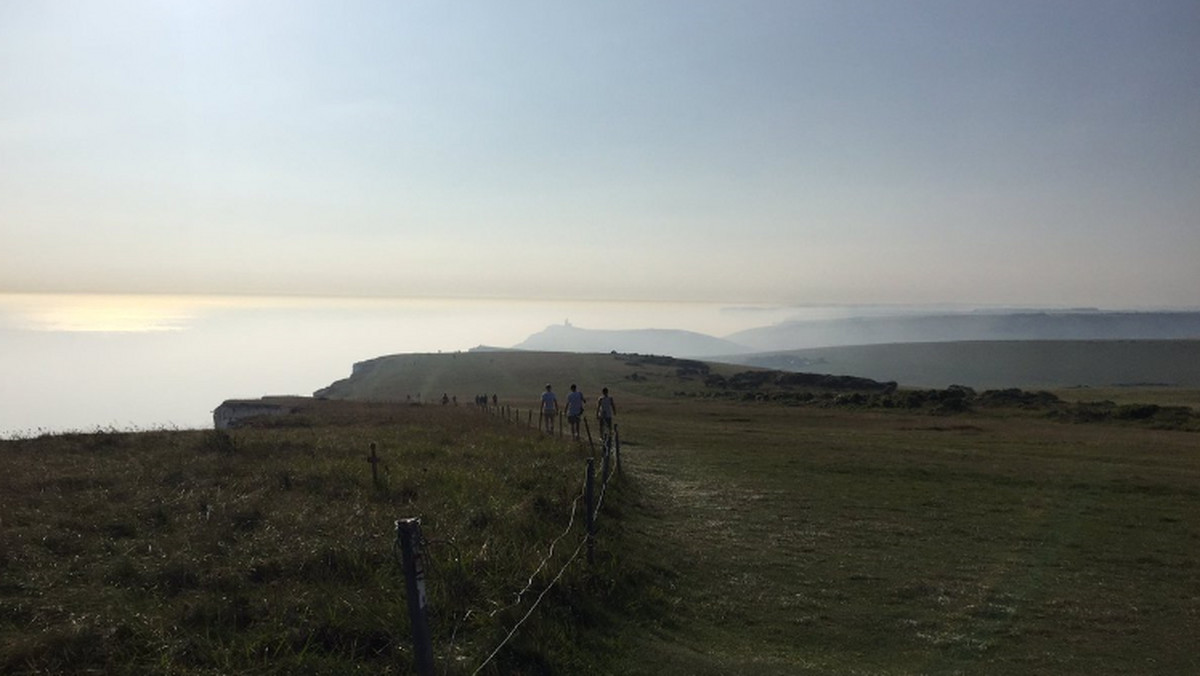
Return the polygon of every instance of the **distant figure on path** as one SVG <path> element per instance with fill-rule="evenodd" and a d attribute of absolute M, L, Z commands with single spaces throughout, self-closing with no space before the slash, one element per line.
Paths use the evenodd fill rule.
<path fill-rule="evenodd" d="M 577 441 L 580 440 L 580 421 L 584 411 L 584 406 L 586 402 L 582 392 L 577 391 L 577 386 L 573 383 L 570 387 L 570 392 L 566 398 L 566 414 L 570 427 L 572 439 Z"/>
<path fill-rule="evenodd" d="M 447 393 L 444 393 L 441 401 L 442 405 L 446 405 L 450 403 L 450 399 Z"/>
<path fill-rule="evenodd" d="M 615 414 L 615 404 L 612 398 L 609 394 L 609 390 L 606 387 L 602 389 L 602 396 L 598 399 L 597 414 L 600 433 L 602 437 L 610 436 L 612 432 L 613 418 Z"/>
<path fill-rule="evenodd" d="M 542 416 L 545 426 L 547 432 L 553 434 L 555 421 L 558 414 L 558 404 L 556 396 L 553 392 L 550 384 L 546 384 L 544 392 L 541 397 L 542 407 L 541 405 Z"/>

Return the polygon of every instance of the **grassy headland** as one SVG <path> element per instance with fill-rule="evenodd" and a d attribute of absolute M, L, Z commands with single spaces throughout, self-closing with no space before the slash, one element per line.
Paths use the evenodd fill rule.
<path fill-rule="evenodd" d="M 307 409 L 234 431 L 69 435 L 0 442 L 0 665 L 9 672 L 210 673 L 406 673 L 411 664 L 403 582 L 392 552 L 394 518 L 420 515 L 430 547 L 429 595 L 438 673 L 473 673 L 548 588 L 542 602 L 480 673 L 586 673 L 639 674 L 1196 673 L 1200 664 L 1190 642 L 1200 631 L 1200 444 L 1193 413 L 1114 402 L 1104 415 L 1048 395 L 969 393 L 963 390 L 916 392 L 852 381 L 789 384 L 764 371 L 629 355 L 473 353 L 453 355 L 398 355 L 361 366 Z M 618 399 L 624 473 L 604 500 L 597 565 L 569 559 L 579 544 L 578 498 L 586 449 L 480 413 L 467 403 L 475 393 L 498 393 L 501 405 L 529 408 L 547 380 L 561 392 L 574 381 L 589 395 L 607 385 Z M 457 395 L 460 406 L 355 403 L 349 399 L 430 398 Z M 372 485 L 366 456 L 373 441 L 387 466 L 379 486 Z"/>

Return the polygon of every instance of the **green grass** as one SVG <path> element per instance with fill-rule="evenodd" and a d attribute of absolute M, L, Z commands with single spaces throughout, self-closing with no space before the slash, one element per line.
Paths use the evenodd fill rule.
<path fill-rule="evenodd" d="M 233 431 L 66 435 L 0 443 L 0 538 L 0 671 L 7 673 L 109 672 L 113 673 L 409 673 L 412 659 L 403 581 L 393 548 L 395 519 L 419 515 L 428 541 L 429 597 L 440 673 L 466 673 L 480 665 L 564 564 L 580 540 L 584 457 L 579 447 L 489 418 L 471 408 L 391 407 L 385 420 L 379 407 L 367 407 L 359 424 L 266 427 Z M 587 644 L 576 641 L 583 627 L 602 623 L 612 575 L 602 557 L 596 568 L 573 564 L 536 614 L 482 673 L 565 672 L 589 661 Z M 383 461 L 379 486 L 373 485 L 366 456 L 374 442 Z M 575 526 L 536 576 L 551 542 L 566 529 L 575 506 Z"/>
<path fill-rule="evenodd" d="M 1200 576 L 1194 556 L 1200 547 L 1200 438 L 1194 433 L 1051 422 L 1013 412 L 948 416 L 785 407 L 691 403 L 638 410 L 639 442 L 626 453 L 630 470 L 644 481 L 655 518 L 646 521 L 646 542 L 670 541 L 664 566 L 678 572 L 674 604 L 679 622 L 647 639 L 638 653 L 648 663 L 675 665 L 666 672 L 703 674 L 1132 673 L 1196 673 L 1200 665 L 1190 640 L 1200 629 Z M 651 673 L 632 659 L 620 671 Z"/>
<path fill-rule="evenodd" d="M 1054 393 L 1065 401 L 1080 402 L 1111 401 L 1119 405 L 1142 404 L 1152 404 L 1162 406 L 1184 406 L 1200 411 L 1200 389 L 1168 387 L 1126 386 L 1124 387 L 1079 387 L 1055 390 Z"/>
<path fill-rule="evenodd" d="M 596 565 L 565 564 L 579 543 L 578 522 L 539 573 L 550 543 L 563 532 L 582 483 L 585 449 L 462 407 L 313 402 L 311 408 L 232 432 L 97 433 L 0 442 L 0 671 L 15 673 L 411 673 L 411 654 L 402 579 L 392 550 L 395 518 L 420 515 L 429 545 L 429 597 L 438 673 L 471 673 L 501 643 L 559 571 L 564 575 L 482 673 L 578 674 L 996 674 L 1199 673 L 1200 659 L 1191 647 L 1200 625 L 1200 434 L 1127 417 L 1087 424 L 1040 409 L 982 407 L 947 415 L 944 408 L 883 409 L 818 397 L 803 406 L 750 392 L 724 399 L 675 365 L 611 355 L 583 356 L 573 372 L 569 355 L 530 355 L 474 363 L 459 354 L 388 360 L 366 381 L 340 384 L 346 394 L 365 382 L 374 395 L 402 393 L 419 381 L 460 398 L 487 391 L 532 405 L 545 380 L 579 383 L 587 393 L 606 383 L 618 399 L 624 473 L 604 500 Z M 381 486 L 372 485 L 366 455 L 372 442 L 385 462 Z"/>
<path fill-rule="evenodd" d="M 653 358 L 635 355 L 522 352 L 474 352 L 450 354 L 408 354 L 383 357 L 362 363 L 350 378 L 336 382 L 321 392 L 329 398 L 402 402 L 410 400 L 434 401 L 444 394 L 456 395 L 460 404 L 468 404 L 476 394 L 498 394 L 500 404 L 523 409 L 537 406 L 546 383 L 551 383 L 562 401 L 571 383 L 575 383 L 593 405 L 603 387 L 608 387 L 615 397 L 667 397 L 679 389 L 694 388 L 702 384 L 703 376 L 678 374 L 679 366 L 667 363 L 656 363 Z M 712 372 L 728 375 L 747 370 L 745 366 L 710 364 Z"/>

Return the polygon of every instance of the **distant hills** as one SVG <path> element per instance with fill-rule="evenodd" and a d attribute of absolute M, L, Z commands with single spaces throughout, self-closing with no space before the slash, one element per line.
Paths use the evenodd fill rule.
<path fill-rule="evenodd" d="M 720 338 L 692 331 L 659 329 L 617 330 L 585 329 L 568 324 L 552 325 L 512 347 L 521 350 L 584 352 L 635 352 L 687 357 L 710 357 L 842 346 L 969 341 L 1140 340 L 1200 339 L 1200 312 L 1113 312 L 1092 310 L 1048 312 L 1031 311 L 924 314 L 791 321 L 742 331 Z"/>
<path fill-rule="evenodd" d="M 742 356 L 741 363 L 692 360 L 632 354 L 513 351 L 434 354 L 402 354 L 380 357 L 355 364 L 351 375 L 313 393 L 316 398 L 422 403 L 439 401 L 443 393 L 452 394 L 461 405 L 477 394 L 497 394 L 501 403 L 533 407 L 545 383 L 552 383 L 561 394 L 573 382 L 591 399 L 601 387 L 610 387 L 623 402 L 634 396 L 673 396 L 680 391 L 694 392 L 748 383 L 756 373 L 808 389 L 841 390 L 847 385 L 863 391 L 892 382 L 908 388 L 943 388 L 959 384 L 979 390 L 1015 388 L 1057 390 L 1070 387 L 1157 386 L 1200 388 L 1200 340 L 1165 341 L 991 341 L 848 346 Z M 785 379 L 775 376 L 779 371 L 792 371 Z"/>
<path fill-rule="evenodd" d="M 514 346 L 514 349 L 527 350 L 607 353 L 613 351 L 671 355 L 678 357 L 697 357 L 746 353 L 754 350 L 731 341 L 692 331 L 657 329 L 619 330 L 598 330 L 581 328 L 568 324 L 550 326 Z"/>
<path fill-rule="evenodd" d="M 1200 312 L 1118 312 L 1095 310 L 1055 311 L 1019 310 L 859 317 L 785 322 L 718 337 L 690 331 L 651 329 L 631 330 L 592 330 L 566 324 L 551 326 L 512 347 L 517 350 L 603 353 L 612 352 L 666 355 L 783 370 L 855 376 L 916 386 L 944 387 L 954 383 L 980 387 L 1039 387 L 1143 384 L 1200 387 Z"/>
<path fill-rule="evenodd" d="M 1132 386 L 1200 387 L 1200 340 L 1072 340 L 1050 341 L 1014 340 L 1006 341 L 964 341 L 823 347 L 772 353 L 733 355 L 717 359 L 731 363 L 781 370 L 837 374 L 897 382 L 905 386 L 942 388 L 956 383 L 977 388 L 1034 388 Z"/>
<path fill-rule="evenodd" d="M 927 315 L 856 317 L 842 319 L 793 321 L 739 332 L 726 337 L 730 341 L 757 351 L 772 351 L 835 346 L 927 342 L 1035 340 L 1115 340 L 1200 338 L 1200 312 L 1136 312 L 1065 311 L 1057 312 L 966 313 Z"/>

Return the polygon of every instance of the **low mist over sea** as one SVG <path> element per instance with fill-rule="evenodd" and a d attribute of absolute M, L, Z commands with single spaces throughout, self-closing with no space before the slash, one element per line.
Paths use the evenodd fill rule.
<path fill-rule="evenodd" d="M 677 328 L 720 335 L 804 313 L 799 309 L 769 308 L 756 312 L 727 312 L 717 304 L 538 301 L 249 297 L 0 295 L 0 373 L 5 374 L 0 396 L 0 437 L 46 431 L 211 426 L 211 411 L 225 398 L 310 393 L 349 373 L 353 363 L 386 354 L 467 350 L 481 345 L 510 347 L 549 325 L 570 322 L 590 328 Z"/>

